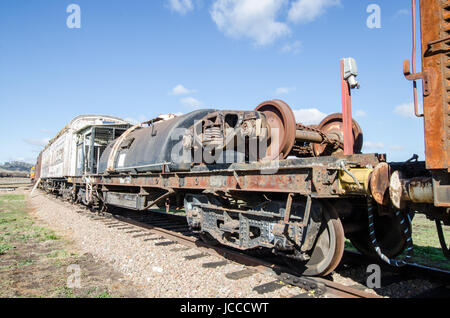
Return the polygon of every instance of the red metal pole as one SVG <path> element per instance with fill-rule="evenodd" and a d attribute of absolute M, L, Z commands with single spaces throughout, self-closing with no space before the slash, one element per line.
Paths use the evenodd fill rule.
<path fill-rule="evenodd" d="M 342 96 L 343 118 L 343 126 L 344 148 L 344 155 L 354 155 L 354 150 L 353 125 L 351 103 L 351 94 L 350 87 L 348 83 L 344 78 L 344 60 L 341 60 L 341 80 Z"/>

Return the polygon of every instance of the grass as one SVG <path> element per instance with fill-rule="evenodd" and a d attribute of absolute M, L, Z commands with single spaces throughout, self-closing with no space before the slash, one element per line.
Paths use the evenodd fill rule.
<path fill-rule="evenodd" d="M 7 244 L 0 244 L 0 255 L 4 254 L 7 251 L 14 248 L 14 246 Z"/>
<path fill-rule="evenodd" d="M 100 277 L 95 274 L 91 277 L 88 272 L 83 272 L 83 286 L 79 289 L 74 289 L 67 287 L 67 265 L 82 263 L 85 271 L 91 265 L 90 261 L 82 261 L 82 257 L 65 249 L 66 243 L 51 230 L 37 225 L 28 214 L 24 195 L 6 194 L 8 195 L 0 195 L 0 297 L 24 297 L 28 298 L 41 297 L 72 298 L 84 297 L 95 298 L 110 298 L 114 297 L 108 291 L 109 287 L 97 281 L 103 281 L 106 277 Z"/>
<path fill-rule="evenodd" d="M 72 253 L 68 252 L 65 250 L 56 250 L 46 255 L 48 257 L 46 258 L 58 259 L 62 258 L 62 259 L 70 257 L 75 257 L 79 256 L 75 253 Z"/>
<path fill-rule="evenodd" d="M 425 216 L 421 214 L 417 214 L 414 218 L 413 222 L 413 229 L 414 255 L 414 261 L 420 264 L 435 266 L 445 269 L 450 270 L 450 261 L 444 257 L 439 240 L 434 221 L 427 220 Z M 450 228 L 444 226 L 443 228 L 447 243 L 450 243 Z"/>
<path fill-rule="evenodd" d="M 10 246 L 10 243 L 19 241 L 20 242 L 28 242 L 34 239 L 38 239 L 38 241 L 43 242 L 53 240 L 58 240 L 57 235 L 52 231 L 36 225 L 32 219 L 27 214 L 25 203 L 25 195 L 17 195 L 9 194 L 0 196 L 0 206 L 3 212 L 0 213 L 0 242 L 2 242 L 2 246 Z M 3 249 L 0 246 L 0 255 Z"/>
<path fill-rule="evenodd" d="M 75 293 L 74 295 L 74 290 L 65 286 L 60 286 L 55 288 L 54 289 L 54 296 L 58 298 L 76 298 Z"/>
<path fill-rule="evenodd" d="M 99 294 L 94 298 L 111 298 L 114 296 L 110 295 L 110 293 L 106 291 L 104 292 Z"/>

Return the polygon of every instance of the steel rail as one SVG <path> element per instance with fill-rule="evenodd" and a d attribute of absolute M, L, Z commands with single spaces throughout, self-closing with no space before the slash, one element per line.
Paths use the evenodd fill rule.
<path fill-rule="evenodd" d="M 307 277 L 292 275 L 292 271 L 284 267 L 259 258 L 254 257 L 238 251 L 232 250 L 225 246 L 212 246 L 202 241 L 196 236 L 188 236 L 145 223 L 126 217 L 117 215 L 113 215 L 114 219 L 143 228 L 155 233 L 159 234 L 165 238 L 186 246 L 198 248 L 211 255 L 215 256 L 219 256 L 253 268 L 261 272 L 267 273 L 288 284 L 299 287 L 307 288 L 315 284 L 312 289 L 321 289 L 330 295 L 343 298 L 381 298 L 380 296 L 372 294 L 322 278 L 314 277 Z"/>

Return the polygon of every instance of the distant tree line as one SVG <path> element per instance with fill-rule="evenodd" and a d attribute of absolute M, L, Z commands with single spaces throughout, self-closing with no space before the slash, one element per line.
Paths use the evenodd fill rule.
<path fill-rule="evenodd" d="M 9 171 L 16 171 L 29 172 L 33 165 L 28 163 L 17 161 L 10 161 L 12 162 L 7 162 L 2 165 L 0 165 L 0 169 L 6 170 Z"/>
<path fill-rule="evenodd" d="M 13 177 L 16 178 L 25 177 L 29 177 L 30 171 L 33 165 L 28 163 L 16 161 L 10 161 L 12 162 L 7 162 L 2 165 L 0 165 L 0 177 L 5 178 Z"/>

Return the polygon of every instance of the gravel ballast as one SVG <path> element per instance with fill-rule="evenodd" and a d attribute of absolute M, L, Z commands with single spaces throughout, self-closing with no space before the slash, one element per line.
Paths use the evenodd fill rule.
<path fill-rule="evenodd" d="M 139 286 L 145 293 L 144 297 L 181 298 L 196 298 L 200 297 L 213 298 L 240 298 L 291 297 L 307 293 L 298 287 L 286 286 L 268 293 L 260 294 L 252 288 L 275 281 L 271 275 L 255 271 L 253 275 L 237 280 L 229 279 L 225 275 L 247 269 L 245 265 L 229 262 L 225 265 L 214 268 L 203 267 L 203 264 L 224 262 L 221 257 L 210 255 L 197 258 L 191 257 L 205 252 L 195 248 L 188 248 L 179 244 L 161 245 L 161 243 L 169 240 L 163 238 L 157 239 L 160 235 L 144 236 L 147 232 L 136 227 L 128 227 L 124 223 L 123 229 L 109 225 L 111 222 L 96 220 L 77 212 L 78 207 L 49 196 L 37 191 L 28 201 L 33 215 L 61 235 L 73 241 L 82 253 L 90 253 L 97 260 L 108 264 Z"/>

